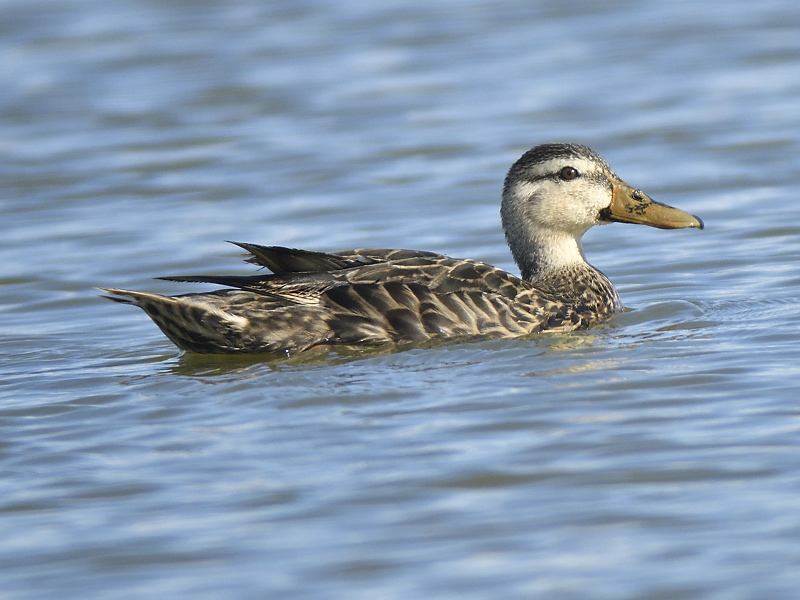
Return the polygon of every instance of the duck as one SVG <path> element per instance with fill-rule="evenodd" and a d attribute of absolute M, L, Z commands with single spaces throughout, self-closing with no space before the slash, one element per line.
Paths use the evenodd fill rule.
<path fill-rule="evenodd" d="M 645 225 L 661 229 L 704 228 L 701 218 L 654 200 L 619 177 L 602 157 L 586 146 L 573 143 L 548 143 L 534 146 L 513 163 L 504 180 L 500 213 L 506 239 L 520 276 L 477 260 L 456 258 L 432 252 L 401 249 L 358 249 L 328 253 L 284 247 L 232 242 L 248 253 L 246 261 L 272 272 L 241 276 L 181 276 L 160 278 L 177 282 L 214 284 L 223 288 L 214 291 L 171 296 L 114 288 L 100 288 L 108 299 L 142 308 L 168 338 L 183 351 L 193 353 L 276 353 L 288 356 L 318 348 L 343 347 L 401 347 L 431 341 L 524 336 L 544 332 L 572 332 L 604 322 L 624 308 L 611 280 L 586 261 L 580 239 L 591 226 L 617 222 Z"/>

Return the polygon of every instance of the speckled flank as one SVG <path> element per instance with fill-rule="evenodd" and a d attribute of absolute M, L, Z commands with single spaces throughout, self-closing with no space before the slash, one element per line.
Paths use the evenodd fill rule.
<path fill-rule="evenodd" d="M 144 310 L 176 345 L 191 352 L 282 351 L 298 352 L 321 344 L 406 344 L 441 338 L 473 336 L 516 336 L 549 329 L 569 330 L 587 326 L 590 314 L 598 308 L 562 306 L 555 297 L 540 292 L 529 283 L 499 269 L 474 261 L 454 259 L 439 255 L 392 250 L 363 250 L 341 255 L 326 255 L 333 261 L 344 258 L 366 264 L 339 270 L 297 274 L 287 273 L 238 281 L 243 289 L 170 297 L 107 288 L 110 294 L 125 297 Z M 260 253 L 271 253 L 270 247 L 257 247 Z M 275 253 L 287 253 L 287 248 L 277 248 Z"/>

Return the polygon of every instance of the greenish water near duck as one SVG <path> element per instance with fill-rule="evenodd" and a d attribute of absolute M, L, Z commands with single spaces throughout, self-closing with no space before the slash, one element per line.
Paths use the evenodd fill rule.
<path fill-rule="evenodd" d="M 74 2 L 6 1 L 0 19 L 3 93 L 0 97 L 0 340 L 0 589 L 4 598 L 266 597 L 299 598 L 794 598 L 800 585 L 800 424 L 798 167 L 800 50 L 795 2 L 643 3 L 397 2 L 364 5 L 358 2 Z M 478 259 L 515 272 L 497 214 L 504 171 L 526 148 L 554 139 L 585 143 L 605 157 L 621 177 L 656 199 L 703 217 L 705 231 L 663 231 L 620 224 L 592 229 L 583 240 L 588 260 L 611 278 L 628 310 L 609 323 L 585 332 L 416 347 L 390 353 L 354 350 L 278 360 L 180 355 L 143 313 L 102 301 L 97 285 L 180 294 L 197 288 L 151 279 L 161 275 L 252 272 L 230 240 L 325 250 L 359 247 L 407 247 Z"/>

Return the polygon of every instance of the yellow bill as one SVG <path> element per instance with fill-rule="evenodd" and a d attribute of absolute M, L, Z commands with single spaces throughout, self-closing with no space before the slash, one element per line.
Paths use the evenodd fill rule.
<path fill-rule="evenodd" d="M 694 228 L 703 229 L 704 225 L 700 218 L 682 210 L 654 201 L 640 190 L 633 188 L 623 181 L 614 181 L 613 186 L 613 192 L 611 205 L 601 211 L 601 218 L 608 221 L 642 224 L 657 228 L 664 229 Z"/>

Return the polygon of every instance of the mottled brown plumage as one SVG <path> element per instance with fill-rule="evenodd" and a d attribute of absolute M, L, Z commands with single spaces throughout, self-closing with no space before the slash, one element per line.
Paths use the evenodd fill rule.
<path fill-rule="evenodd" d="M 611 281 L 584 260 L 579 239 L 591 225 L 614 221 L 641 223 L 662 228 L 702 227 L 702 222 L 692 215 L 655 202 L 623 182 L 599 156 L 584 146 L 569 144 L 545 144 L 529 151 L 513 165 L 505 181 L 501 214 L 508 241 L 524 279 L 481 262 L 414 250 L 364 249 L 329 254 L 271 246 L 238 244 L 250 254 L 248 261 L 273 271 L 271 275 L 173 277 L 175 281 L 213 283 L 231 288 L 205 293 L 170 296 L 108 288 L 112 300 L 142 307 L 173 343 L 190 352 L 283 352 L 291 354 L 324 345 L 392 345 L 417 343 L 429 340 L 480 336 L 509 337 L 544 331 L 572 331 L 606 319 L 622 308 Z"/>

